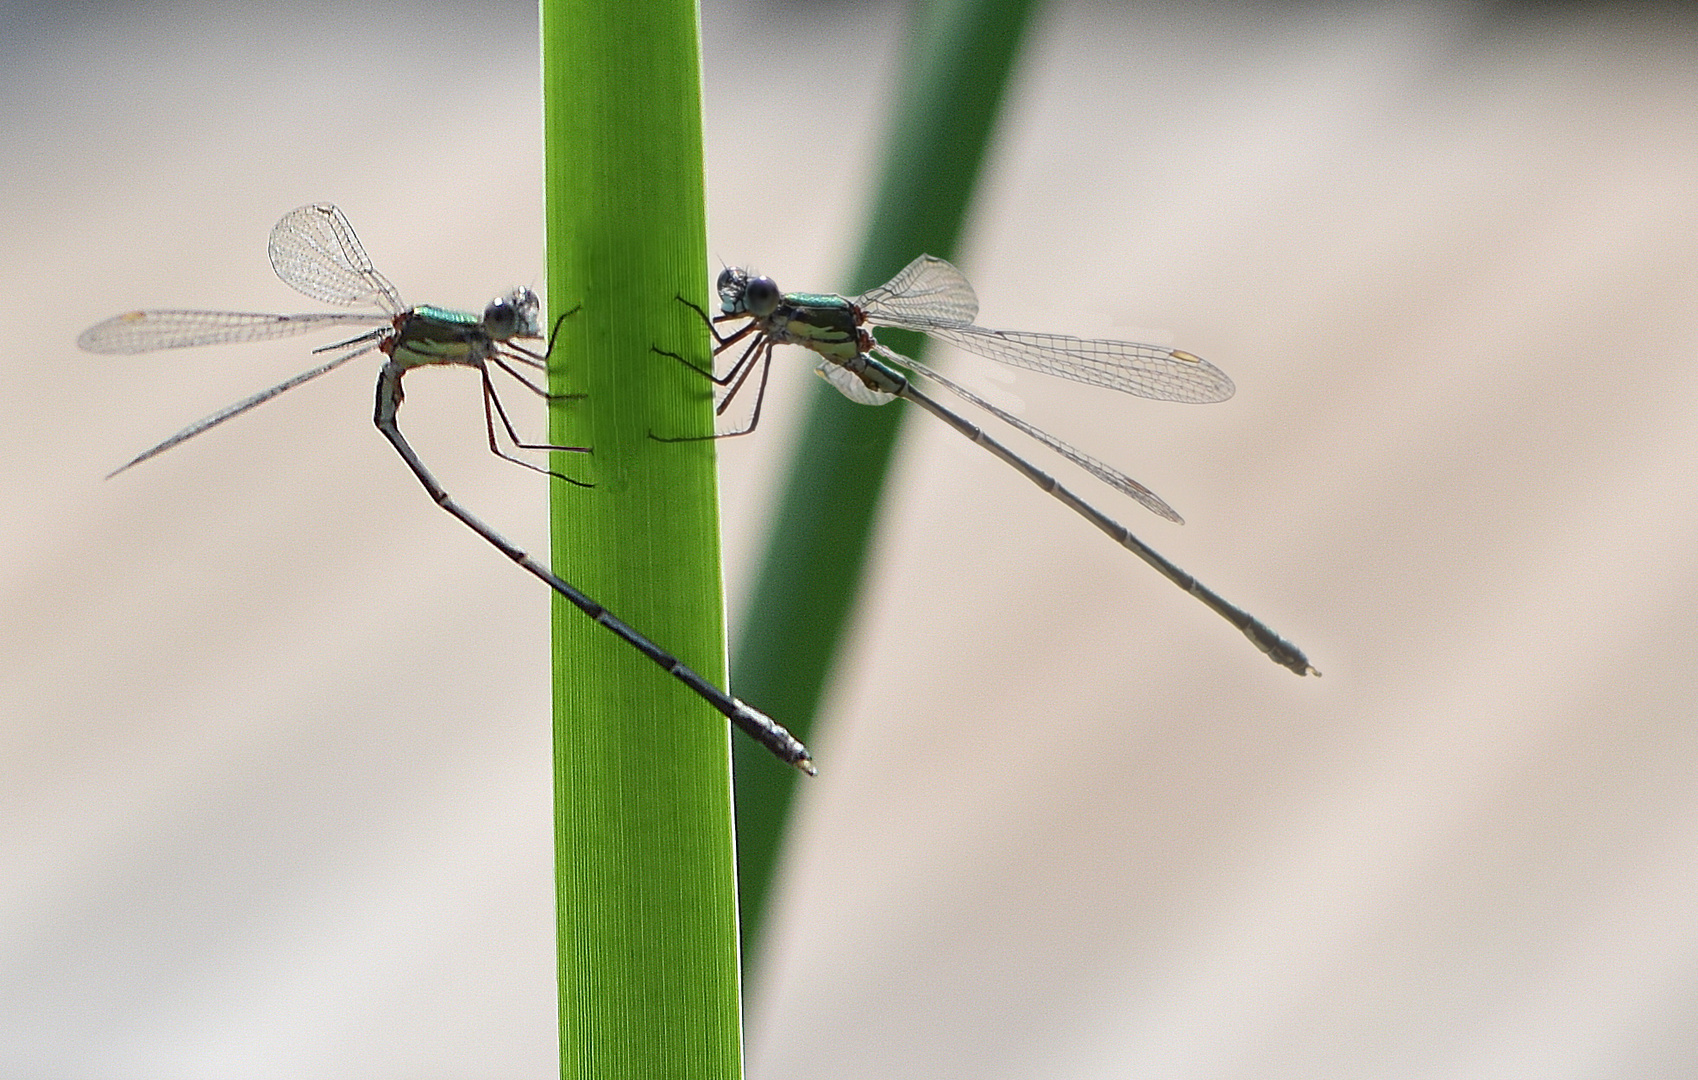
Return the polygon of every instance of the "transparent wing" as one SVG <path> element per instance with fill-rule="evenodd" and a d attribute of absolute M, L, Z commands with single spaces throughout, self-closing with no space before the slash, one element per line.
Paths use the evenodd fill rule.
<path fill-rule="evenodd" d="M 162 442 L 136 456 L 108 475 L 108 479 L 181 443 L 203 432 L 251 409 L 303 383 L 327 373 L 347 362 L 378 347 L 375 342 L 348 351 L 321 365 L 226 407 L 194 423 Z"/>
<path fill-rule="evenodd" d="M 883 405 L 895 400 L 895 396 L 869 387 L 859 377 L 840 365 L 829 360 L 823 360 L 815 367 L 815 373 L 825 380 L 851 401 L 865 405 Z"/>
<path fill-rule="evenodd" d="M 1163 500 L 1149 489 L 1118 469 L 1080 451 L 980 397 L 931 368 L 880 346 L 876 349 L 881 355 L 943 386 L 968 402 L 988 412 L 1071 461 L 1116 490 L 1132 498 L 1156 514 L 1175 523 L 1183 523 L 1183 519 Z"/>
<path fill-rule="evenodd" d="M 106 320 L 84 331 L 76 341 L 83 350 L 96 353 L 129 354 L 189 346 L 272 339 L 305 333 L 332 324 L 375 325 L 388 320 L 376 313 L 315 313 L 291 315 L 204 311 L 146 310 L 134 311 Z"/>
<path fill-rule="evenodd" d="M 327 204 L 313 204 L 288 212 L 273 229 L 269 243 L 270 262 L 280 279 L 301 293 L 321 301 L 344 306 L 365 305 L 376 307 L 393 316 L 405 310 L 395 286 L 375 270 L 347 219 L 337 207 Z"/>
<path fill-rule="evenodd" d="M 913 326 L 907 323 L 890 324 L 915 328 L 970 352 L 1014 366 L 1157 400 L 1190 403 L 1210 403 L 1229 399 L 1236 390 L 1231 379 L 1218 368 L 1193 354 L 1163 347 L 1115 340 L 1089 340 L 1060 335 L 992 330 L 976 326 Z"/>
<path fill-rule="evenodd" d="M 852 300 L 875 325 L 887 325 L 931 332 L 933 327 L 969 326 L 978 313 L 976 294 L 959 270 L 945 260 L 928 255 L 920 255 L 888 282 Z"/>
<path fill-rule="evenodd" d="M 991 330 L 972 324 L 979 308 L 972 287 L 951 263 L 923 254 L 887 283 L 853 299 L 872 324 L 924 332 L 966 350 L 1007 364 L 1157 400 L 1196 403 L 1216 402 L 1230 398 L 1236 389 L 1228 376 L 1217 367 L 1189 353 L 1162 347 L 1112 340 L 1090 340 L 1061 335 Z"/>

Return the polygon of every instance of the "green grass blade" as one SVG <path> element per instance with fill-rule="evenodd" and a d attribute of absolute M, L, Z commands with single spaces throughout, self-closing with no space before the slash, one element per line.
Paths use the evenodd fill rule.
<path fill-rule="evenodd" d="M 648 435 L 711 430 L 711 402 L 705 383 L 649 349 L 654 343 L 705 360 L 708 342 L 700 322 L 673 297 L 699 294 L 706 260 L 698 24 L 692 0 L 544 0 L 542 18 L 550 304 L 556 312 L 582 304 L 563 329 L 555 357 L 554 390 L 589 395 L 553 408 L 555 441 L 594 446 L 594 456 L 556 455 L 555 468 L 594 480 L 591 492 L 554 484 L 552 562 L 558 572 L 709 678 L 724 679 L 723 621 L 713 444 L 662 444 Z M 599 1080 L 739 1077 L 741 1052 L 738 956 L 726 720 L 646 659 L 558 598 L 555 604 L 555 751 L 561 1075 Z"/>
<path fill-rule="evenodd" d="M 898 404 L 878 409 L 854 405 L 823 385 L 814 394 L 789 466 L 732 661 L 737 693 L 758 704 L 806 742 L 864 573 L 866 554 L 900 423 L 908 410 Z M 880 284 L 922 251 L 949 258 L 954 251 L 1030 15 L 1033 0 L 941 0 L 917 6 L 905 71 L 910 75 L 898 93 L 879 187 L 854 271 L 846 280 L 807 287 L 848 293 Z M 754 956 L 794 782 L 739 745 L 736 749 L 736 792 L 745 953 Z M 901 353 L 921 357 L 919 337 L 880 330 L 879 338 Z"/>

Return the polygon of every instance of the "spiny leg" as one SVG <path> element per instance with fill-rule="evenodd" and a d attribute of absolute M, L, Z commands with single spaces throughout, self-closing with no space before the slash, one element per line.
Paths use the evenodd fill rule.
<path fill-rule="evenodd" d="M 651 345 L 651 351 L 676 360 L 696 374 L 707 378 L 717 386 L 730 389 L 716 405 L 715 416 L 722 416 L 743 387 L 757 363 L 763 368 L 757 396 L 748 424 L 737 430 L 702 436 L 662 437 L 650 433 L 650 437 L 662 442 L 687 442 L 738 436 L 752 432 L 758 421 L 770 370 L 772 343 L 760 321 L 745 315 L 730 314 L 711 319 L 704 309 L 682 296 L 675 296 L 676 300 L 695 312 L 716 342 L 711 355 L 716 359 L 728 349 L 753 333 L 754 338 L 723 376 L 715 375 L 712 364 L 704 370 L 679 354 Z M 746 318 L 745 324 L 729 335 L 720 335 L 715 323 Z"/>
<path fill-rule="evenodd" d="M 768 338 L 763 335 L 758 337 L 728 374 L 728 377 L 735 374 L 735 379 L 724 397 L 716 407 L 715 416 L 722 416 L 732 401 L 740 392 L 756 364 L 748 362 L 748 357 L 759 349 L 762 344 L 767 344 L 761 363 L 764 370 L 754 409 L 757 418 L 766 383 L 766 371 L 769 367 L 773 347 Z M 747 430 L 752 429 L 752 422 Z"/>
<path fill-rule="evenodd" d="M 747 314 L 724 314 L 717 317 L 710 317 L 703 308 L 680 295 L 674 297 L 697 314 L 716 341 L 715 356 L 726 347 L 748 333 L 755 323 L 744 326 L 728 337 L 722 337 L 717 328 L 718 323 L 750 318 Z"/>
<path fill-rule="evenodd" d="M 480 365 L 479 369 L 482 382 L 488 444 L 491 452 L 507 461 L 580 487 L 589 488 L 595 485 L 534 464 L 503 451 L 499 446 L 494 427 L 494 420 L 497 415 L 514 447 L 528 450 L 591 453 L 591 448 L 548 444 L 529 444 L 519 438 L 497 394 L 486 367 Z"/>
<path fill-rule="evenodd" d="M 711 364 L 706 370 L 679 354 L 651 345 L 651 351 L 676 360 L 696 374 L 707 378 L 717 386 L 726 387 L 732 382 L 765 336 L 762 332 L 724 376 L 714 375 Z M 751 321 L 728 337 L 721 338 L 710 321 L 708 327 L 718 343 L 711 354 L 715 359 L 732 345 L 759 329 L 759 323 Z M 706 318 L 705 314 L 688 301 L 682 301 Z"/>
<path fill-rule="evenodd" d="M 533 363 L 528 358 L 517 356 L 511 356 L 502 352 L 493 352 L 489 357 L 498 367 L 533 393 L 549 402 L 553 402 L 585 399 L 588 395 L 581 392 L 556 394 L 532 382 L 524 374 L 510 366 L 506 361 L 512 358 L 528 364 Z"/>
<path fill-rule="evenodd" d="M 650 437 L 660 442 L 690 442 L 712 440 L 740 436 L 753 432 L 759 420 L 770 371 L 773 345 L 768 339 L 762 334 L 731 370 L 738 373 L 734 386 L 716 409 L 715 416 L 722 415 L 726 406 L 740 389 L 756 366 L 761 370 L 755 401 L 748 424 L 739 429 L 702 436 L 662 437 L 650 433 Z M 758 364 L 746 362 L 758 349 L 760 357 Z"/>
<path fill-rule="evenodd" d="M 540 354 L 510 341 L 506 342 L 506 347 L 516 353 L 521 361 L 540 370 L 546 370 L 546 365 L 554 350 L 558 334 L 565 319 L 578 313 L 583 305 L 577 305 L 558 316 L 551 330 L 545 350 Z"/>

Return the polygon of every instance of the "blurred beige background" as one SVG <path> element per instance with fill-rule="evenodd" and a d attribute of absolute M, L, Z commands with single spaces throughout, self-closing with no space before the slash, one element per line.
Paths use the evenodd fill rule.
<path fill-rule="evenodd" d="M 980 451 L 935 424 L 914 424 L 851 656 L 831 700 L 747 1026 L 751 1078 L 1675 1077 L 1698 1070 L 1698 20 L 1649 6 L 1054 4 L 1037 25 L 962 259 L 990 326 L 1168 339 L 1225 367 L 1239 395 L 1207 409 L 1148 403 L 948 358 L 950 370 L 1153 487 L 1188 518 L 1182 529 L 1109 502 L 1145 539 L 1306 647 L 1326 677 L 1300 681 L 1268 663 L 1219 620 Z M 100 5 L 0 7 L 0 337 L 11 343 L 0 402 L 0 1075 L 64 1078 L 539 1078 L 554 1074 L 546 592 L 434 507 L 370 425 L 372 364 L 336 373 L 108 483 L 106 471 L 192 420 L 307 365 L 301 341 L 113 360 L 75 351 L 83 326 L 137 305 L 305 310 L 265 264 L 266 231 L 294 205 L 335 200 L 408 299 L 471 307 L 515 283 L 543 283 L 535 16 L 529 4 L 372 4 L 357 16 L 333 6 Z M 705 9 L 711 251 L 797 288 L 859 290 L 844 279 L 896 66 L 899 7 L 715 3 Z M 546 551 L 543 483 L 486 455 L 470 373 L 415 376 L 406 429 L 452 490 L 506 534 Z M 761 433 L 722 448 L 729 586 L 736 621 L 776 466 L 814 383 L 805 356 L 783 356 Z M 830 115 L 842 148 L 813 163 L 774 153 L 771 132 L 792 115 Z"/>

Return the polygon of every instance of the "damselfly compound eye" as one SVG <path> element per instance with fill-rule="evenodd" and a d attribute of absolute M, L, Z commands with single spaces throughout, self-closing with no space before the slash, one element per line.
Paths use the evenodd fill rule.
<path fill-rule="evenodd" d="M 757 318 L 764 318 L 771 315 L 777 308 L 781 295 L 778 288 L 771 278 L 762 276 L 753 279 L 748 282 L 744 292 L 744 306 L 749 314 Z"/>
<path fill-rule="evenodd" d="M 491 301 L 486 307 L 483 314 L 484 327 L 492 339 L 501 340 L 512 337 L 518 328 L 519 315 L 507 297 L 500 297 Z"/>

